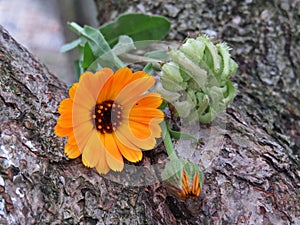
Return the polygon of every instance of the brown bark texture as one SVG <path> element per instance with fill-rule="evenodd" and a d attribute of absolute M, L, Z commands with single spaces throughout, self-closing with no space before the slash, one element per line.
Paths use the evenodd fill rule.
<path fill-rule="evenodd" d="M 138 168 L 127 173 L 110 173 L 105 176 L 100 176 L 93 170 L 83 167 L 80 158 L 68 161 L 63 152 L 64 140 L 55 136 L 53 130 L 58 115 L 57 108 L 60 101 L 67 96 L 67 87 L 52 74 L 30 53 L 13 39 L 4 28 L 0 27 L 0 190 L 0 224 L 300 224 L 300 123 L 299 56 L 300 51 L 299 2 L 295 1 L 206 1 L 160 1 L 124 1 L 101 1 L 97 2 L 101 22 L 109 20 L 111 16 L 127 11 L 140 11 L 168 16 L 171 20 L 173 29 L 167 39 L 172 40 L 181 40 L 189 32 L 207 31 L 216 33 L 218 38 L 227 42 L 233 48 L 232 55 L 239 64 L 239 71 L 234 79 L 238 86 L 239 93 L 234 101 L 220 119 L 225 125 L 220 128 L 219 137 L 222 143 L 214 153 L 212 163 L 204 169 L 205 179 L 201 197 L 193 201 L 181 201 L 168 195 L 163 186 L 157 182 L 160 170 L 158 165 L 153 173 L 151 164 L 159 164 L 167 157 L 162 144 L 156 150 L 145 153 L 142 161 L 138 164 L 146 169 L 141 177 Z M 133 186 L 125 180 L 140 179 L 145 185 Z M 201 153 L 201 147 L 192 154 L 194 159 Z M 210 132 L 213 126 L 206 126 L 201 129 Z M 204 148 L 207 140 L 203 138 Z"/>
<path fill-rule="evenodd" d="M 186 216 L 186 221 L 198 224 L 300 224 L 299 217 L 299 205 L 300 195 L 299 191 L 300 145 L 300 68 L 299 63 L 300 53 L 300 1 L 279 0 L 267 1 L 253 0 L 223 1 L 219 0 L 209 1 L 205 0 L 187 1 L 183 0 L 171 1 L 164 1 L 138 0 L 129 3 L 125 1 L 107 1 L 95 0 L 99 12 L 98 17 L 100 24 L 113 19 L 122 12 L 139 12 L 166 16 L 172 23 L 171 30 L 166 39 L 172 41 L 177 40 L 181 42 L 189 35 L 193 36 L 199 33 L 205 33 L 216 36 L 218 40 L 227 42 L 232 48 L 232 55 L 239 65 L 239 70 L 233 81 L 238 84 L 238 95 L 226 112 L 227 118 L 222 121 L 226 123 L 226 131 L 224 135 L 224 141 L 211 166 L 205 170 L 205 181 L 201 203 L 187 214 L 184 214 L 186 207 L 181 207 L 173 201 L 167 205 L 179 223 L 177 219 Z"/>

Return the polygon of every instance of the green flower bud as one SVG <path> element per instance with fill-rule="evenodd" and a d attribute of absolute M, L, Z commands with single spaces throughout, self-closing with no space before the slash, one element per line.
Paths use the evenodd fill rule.
<path fill-rule="evenodd" d="M 234 60 L 230 57 L 229 48 L 226 43 L 220 43 L 216 45 L 205 35 L 201 35 L 195 39 L 189 38 L 177 49 L 169 50 L 170 61 L 162 66 L 161 84 L 163 89 L 159 90 L 164 98 L 168 99 L 176 99 L 170 103 L 174 105 L 177 111 L 181 117 L 186 118 L 191 121 L 198 120 L 203 123 L 209 123 L 216 117 L 217 113 L 225 109 L 232 101 L 236 94 L 236 90 L 229 78 L 234 75 L 237 69 L 237 65 Z"/>
<path fill-rule="evenodd" d="M 206 50 L 204 55 L 203 58 L 205 62 L 204 64 L 207 64 L 210 69 L 215 73 L 218 73 L 220 69 L 220 61 L 218 55 L 218 51 L 216 47 L 210 40 L 207 35 L 204 35 L 197 37 L 197 40 L 201 42 L 204 42 L 206 46 Z"/>
<path fill-rule="evenodd" d="M 173 62 L 168 62 L 170 63 L 165 63 L 162 67 L 162 76 L 166 77 L 173 81 L 180 83 L 183 82 L 183 79 L 181 75 L 179 70 L 179 66 Z"/>
<path fill-rule="evenodd" d="M 187 85 L 187 83 L 185 82 L 183 82 L 183 78 L 181 77 L 178 65 L 172 62 L 171 62 L 164 64 L 162 67 L 162 74 L 161 78 L 163 87 L 167 90 L 170 91 L 181 91 L 186 89 Z"/>
<path fill-rule="evenodd" d="M 188 116 L 193 108 L 193 103 L 190 101 L 187 100 L 183 101 L 178 101 L 174 102 L 174 105 L 177 110 L 177 114 L 182 117 L 185 118 Z"/>
<path fill-rule="evenodd" d="M 167 189 L 170 194 L 174 196 L 183 200 L 190 199 L 194 200 L 196 197 L 200 196 L 202 190 L 203 180 L 203 175 L 198 166 L 195 164 L 182 159 L 174 159 L 167 163 L 163 172 L 162 173 L 162 177 L 163 183 Z"/>
<path fill-rule="evenodd" d="M 180 51 L 181 51 L 190 59 L 197 64 L 199 64 L 200 63 L 203 56 L 205 47 L 205 43 L 194 39 L 187 39 L 185 43 L 180 47 Z"/>
<path fill-rule="evenodd" d="M 203 89 L 205 89 L 205 86 L 207 78 L 207 72 L 196 64 L 193 61 L 186 57 L 184 53 L 180 51 L 176 50 L 171 50 L 170 52 L 169 50 L 170 59 L 171 57 L 172 61 L 179 65 L 180 68 L 186 72 L 186 74 L 190 76 L 190 78 L 191 78 L 196 81 L 199 86 Z M 172 74 L 169 75 L 172 76 Z"/>
<path fill-rule="evenodd" d="M 164 99 L 170 102 L 172 102 L 177 101 L 180 97 L 181 95 L 179 93 L 166 90 L 167 89 L 164 89 L 161 83 L 157 83 L 156 88 L 157 91 L 162 95 Z"/>

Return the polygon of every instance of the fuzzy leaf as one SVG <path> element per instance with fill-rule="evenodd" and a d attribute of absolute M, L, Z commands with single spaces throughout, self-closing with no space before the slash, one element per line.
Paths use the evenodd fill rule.
<path fill-rule="evenodd" d="M 102 34 L 99 30 L 89 26 L 82 27 L 74 22 L 70 22 L 72 23 L 68 23 L 69 27 L 79 35 L 85 42 L 89 44 L 90 49 L 92 52 L 94 57 L 94 61 L 90 63 L 91 57 L 91 52 L 87 49 L 81 50 L 81 45 L 78 45 L 79 54 L 80 58 L 86 65 L 79 65 L 85 70 L 88 68 L 87 65 L 89 62 L 89 65 L 93 65 L 93 69 L 97 67 L 97 65 L 101 65 L 101 67 L 114 67 L 120 68 L 125 67 L 124 63 L 113 53 L 109 45 Z M 90 54 L 86 58 L 90 60 L 85 59 L 85 53 Z"/>
<path fill-rule="evenodd" d="M 60 50 L 60 52 L 64 53 L 65 52 L 69 51 L 75 48 L 82 43 L 82 40 L 79 38 L 75 40 L 62 46 Z"/>
<path fill-rule="evenodd" d="M 169 57 L 166 50 L 154 50 L 156 51 L 152 51 L 145 53 L 145 56 L 151 58 L 156 59 L 162 61 L 166 61 Z"/>
<path fill-rule="evenodd" d="M 114 46 L 112 50 L 114 54 L 119 55 L 123 54 L 132 50 L 136 49 L 136 48 L 133 41 L 129 36 L 125 35 L 120 35 L 119 38 L 118 43 Z"/>

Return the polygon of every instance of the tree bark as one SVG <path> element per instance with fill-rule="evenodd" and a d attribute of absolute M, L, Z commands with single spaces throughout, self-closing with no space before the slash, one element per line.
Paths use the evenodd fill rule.
<path fill-rule="evenodd" d="M 93 170 L 83 167 L 80 158 L 68 161 L 63 152 L 64 140 L 55 136 L 53 130 L 58 115 L 57 108 L 60 101 L 67 96 L 67 87 L 53 75 L 32 55 L 12 38 L 4 29 L 0 26 L 0 100 L 1 104 L 0 125 L 0 224 L 300 224 L 300 199 L 299 120 L 300 116 L 299 63 L 299 22 L 298 2 L 281 1 L 270 3 L 260 3 L 260 1 L 232 1 L 228 4 L 216 1 L 189 2 L 178 0 L 176 4 L 159 1 L 146 1 L 139 4 L 127 3 L 126 7 L 136 11 L 142 8 L 147 12 L 158 14 L 170 14 L 175 29 L 168 39 L 181 39 L 189 31 L 201 31 L 209 28 L 217 34 L 219 39 L 228 42 L 233 49 L 232 54 L 239 64 L 240 69 L 234 80 L 240 86 L 238 96 L 225 113 L 224 122 L 226 126 L 222 128 L 221 136 L 223 143 L 216 151 L 212 163 L 204 169 L 205 179 L 201 197 L 194 201 L 181 201 L 169 196 L 158 180 L 159 171 L 151 171 L 150 164 L 157 164 L 167 158 L 162 144 L 154 151 L 146 152 L 140 165 L 145 169 L 143 176 L 137 177 L 137 170 L 132 170 L 128 173 L 110 173 L 106 176 L 100 176 Z M 123 181 L 130 177 L 139 180 L 146 185 L 133 186 Z M 96 1 L 106 8 L 107 12 L 115 4 L 106 5 L 101 1 Z M 106 19 L 110 19 L 110 13 L 103 13 L 103 8 L 99 8 L 100 15 L 106 15 Z M 181 25 L 189 21 L 188 26 Z M 209 130 L 209 126 L 201 129 Z"/>
<path fill-rule="evenodd" d="M 95 0 L 98 10 L 98 17 L 100 24 L 112 19 L 124 12 L 140 12 L 166 16 L 171 20 L 172 28 L 166 39 L 172 41 L 177 40 L 181 42 L 189 35 L 193 36 L 203 32 L 211 35 L 215 35 L 218 40 L 227 42 L 232 48 L 232 55 L 239 65 L 239 70 L 233 81 L 238 84 L 239 94 L 226 112 L 227 118 L 222 118 L 228 129 L 224 135 L 225 142 L 217 153 L 211 166 L 205 170 L 205 181 L 202 198 L 197 207 L 193 205 L 186 215 L 187 206 L 179 207 L 176 200 L 166 203 L 179 223 L 184 223 L 182 219 L 185 215 L 186 221 L 202 224 L 300 224 L 299 202 L 300 198 L 299 186 L 300 164 L 300 68 L 299 64 L 300 52 L 299 1 L 280 0 L 268 1 L 251 0 L 247 1 L 223 1 L 219 0 L 189 1 L 182 0 L 166 1 L 139 0 L 134 2 L 120 1 L 109 1 Z"/>

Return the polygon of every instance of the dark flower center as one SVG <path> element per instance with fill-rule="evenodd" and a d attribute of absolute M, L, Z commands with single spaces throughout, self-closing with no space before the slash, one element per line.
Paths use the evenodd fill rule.
<path fill-rule="evenodd" d="M 102 133 L 102 134 L 114 132 L 120 125 L 122 122 L 122 111 L 123 107 L 119 104 L 111 100 L 108 100 L 96 105 L 94 114 L 91 116 L 94 118 L 96 129 Z"/>

